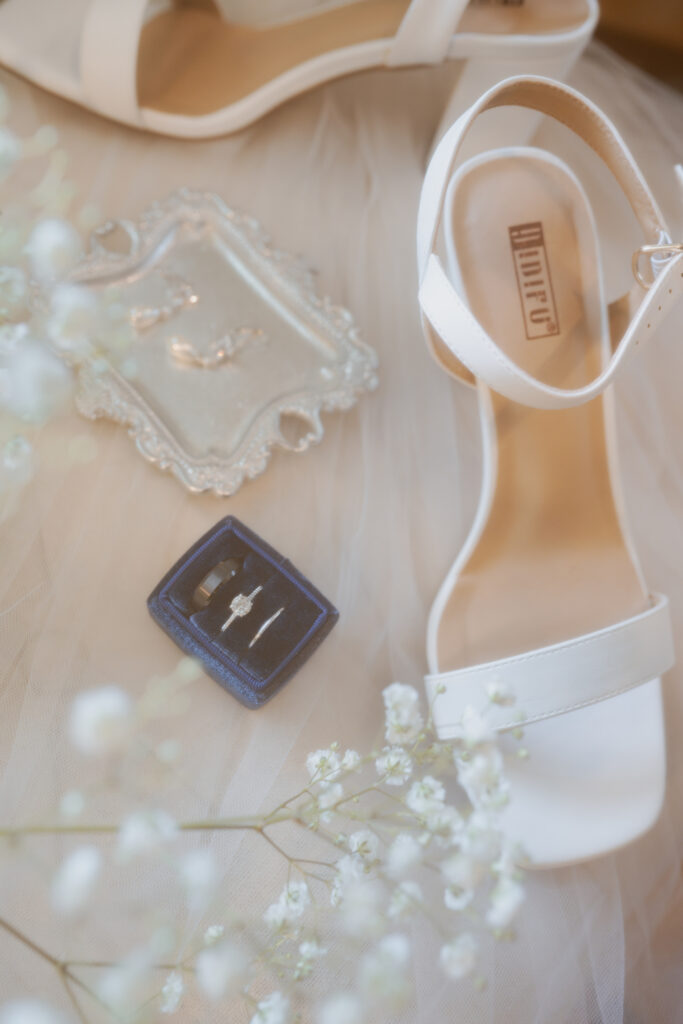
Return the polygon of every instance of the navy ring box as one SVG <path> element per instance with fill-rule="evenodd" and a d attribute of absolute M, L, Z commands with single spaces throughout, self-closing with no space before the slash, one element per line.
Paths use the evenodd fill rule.
<path fill-rule="evenodd" d="M 233 516 L 228 516 L 217 524 L 184 554 L 154 589 L 147 601 L 150 614 L 182 651 L 201 662 L 207 674 L 248 707 L 259 707 L 272 697 L 307 660 L 339 619 L 337 610 L 292 564 Z M 205 607 L 201 607 L 194 596 L 198 587 L 213 568 L 226 560 L 237 560 L 238 571 L 218 585 Z M 222 632 L 221 627 L 231 616 L 231 603 L 238 595 L 250 595 L 260 587 L 247 614 L 232 617 L 230 625 Z M 253 640 L 265 624 L 262 634 Z"/>

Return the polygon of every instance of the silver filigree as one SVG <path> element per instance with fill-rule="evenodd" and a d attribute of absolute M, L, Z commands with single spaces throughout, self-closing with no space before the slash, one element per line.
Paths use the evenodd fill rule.
<path fill-rule="evenodd" d="M 275 445 L 299 453 L 323 438 L 322 412 L 349 409 L 362 393 L 376 388 L 376 352 L 361 340 L 351 314 L 316 292 L 312 273 L 296 258 L 275 248 L 256 220 L 229 208 L 218 196 L 183 189 L 146 209 L 137 221 L 110 221 L 92 232 L 90 250 L 73 275 L 74 279 L 99 291 L 111 290 L 139 328 L 124 369 L 98 358 L 86 359 L 78 367 L 77 407 L 87 418 L 107 417 L 125 425 L 142 455 L 163 469 L 170 470 L 192 491 L 231 495 L 247 480 L 263 472 Z M 295 418 L 301 429 L 293 438 L 286 433 L 287 418 Z M 260 338 L 269 344 L 251 344 Z"/>

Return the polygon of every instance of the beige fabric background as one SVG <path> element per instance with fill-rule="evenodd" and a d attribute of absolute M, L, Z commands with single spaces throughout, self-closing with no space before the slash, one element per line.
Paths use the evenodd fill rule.
<path fill-rule="evenodd" d="M 452 72 L 442 69 L 358 75 L 297 100 L 238 136 L 204 143 L 176 142 L 117 127 L 2 73 L 22 132 L 44 121 L 58 125 L 77 185 L 108 216 L 135 216 L 146 204 L 181 185 L 210 190 L 260 218 L 280 246 L 302 254 L 319 273 L 320 288 L 351 308 L 381 359 L 381 387 L 349 413 L 327 416 L 325 441 L 306 455 L 275 455 L 267 472 L 231 499 L 190 496 L 175 480 L 143 463 L 122 429 L 73 417 L 42 439 L 42 468 L 1 538 L 0 612 L 0 819 L 17 823 L 48 817 L 63 789 L 78 784 L 84 763 L 71 757 L 61 731 L 69 701 L 80 689 L 114 681 L 136 695 L 151 675 L 172 670 L 178 651 L 146 615 L 145 597 L 170 564 L 219 517 L 234 512 L 302 568 L 341 609 L 341 621 L 323 648 L 278 698 L 260 712 L 246 711 L 206 678 L 193 689 L 191 707 L 175 729 L 183 742 L 186 771 L 167 803 L 178 815 L 233 814 L 268 807 L 299 786 L 306 753 L 337 738 L 344 746 L 369 747 L 380 731 L 380 689 L 394 679 L 417 683 L 424 669 L 424 628 L 430 602 L 467 528 L 478 488 L 478 442 L 473 401 L 434 367 L 421 340 L 415 296 L 414 225 L 424 162 Z M 682 1020 L 683 896 L 679 879 L 683 836 L 683 703 L 679 668 L 665 680 L 670 778 L 666 808 L 655 831 L 631 848 L 582 867 L 533 875 L 515 944 L 499 949 L 485 965 L 491 983 L 482 995 L 447 985 L 433 966 L 434 948 L 420 945 L 415 967 L 418 1001 L 414 1021 L 525 1024 L 672 1024 Z M 630 367 L 618 389 L 626 484 L 636 533 L 651 587 L 671 595 L 681 657 L 683 653 L 683 405 L 683 332 L 679 314 Z M 683 100 L 594 46 L 573 75 L 573 82 L 602 106 L 631 144 L 678 237 L 683 236 L 683 197 L 677 197 L 672 164 L 683 159 Z M 67 845 L 43 839 L 28 846 L 23 862 L 0 858 L 0 912 L 59 954 L 116 953 L 134 919 L 119 893 L 94 929 L 69 934 L 49 919 L 37 870 Z M 600 221 L 611 296 L 627 288 L 637 231 L 615 186 L 581 145 L 555 125 L 542 128 L 542 139 L 584 175 Z M 228 899 L 262 899 L 282 882 L 257 850 L 232 837 L 216 840 Z M 31 994 L 65 1002 L 52 974 L 22 947 L 0 935 L 0 995 Z M 85 437 L 97 441 L 96 459 L 64 469 L 68 441 Z"/>

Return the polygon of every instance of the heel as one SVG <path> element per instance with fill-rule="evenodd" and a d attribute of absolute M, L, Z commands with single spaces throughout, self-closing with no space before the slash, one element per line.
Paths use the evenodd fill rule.
<path fill-rule="evenodd" d="M 519 46 L 519 52 L 508 52 L 505 56 L 485 57 L 471 57 L 457 61 L 456 79 L 431 144 L 430 155 L 451 124 L 485 92 L 507 78 L 522 75 L 541 76 L 561 81 L 567 76 L 583 51 L 592 33 L 593 23 L 589 22 L 572 40 L 569 46 L 564 40 L 562 46 Z M 485 119 L 476 124 L 466 140 L 460 160 L 465 160 L 493 146 L 524 145 L 530 141 L 542 119 L 543 115 L 520 108 L 508 108 L 503 111 L 489 112 Z"/>

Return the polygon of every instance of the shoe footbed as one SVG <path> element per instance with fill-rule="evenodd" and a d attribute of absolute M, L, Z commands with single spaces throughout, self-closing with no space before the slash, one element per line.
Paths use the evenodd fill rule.
<path fill-rule="evenodd" d="M 622 535 L 611 484 L 605 430 L 605 407 L 602 398 L 570 410 L 550 411 L 529 409 L 492 393 L 498 452 L 497 478 L 489 519 L 445 606 L 437 634 L 438 670 L 444 671 L 521 653 L 607 626 L 643 610 L 648 602 Z M 506 353 L 527 371 L 550 385 L 567 388 L 583 386 L 598 375 L 605 359 L 596 233 L 584 194 L 562 165 L 525 152 L 474 162 L 458 180 L 450 202 L 453 245 L 465 294 L 475 316 Z M 538 224 L 542 228 L 545 256 L 538 249 Z M 531 246 L 513 251 L 512 241 Z"/>
<path fill-rule="evenodd" d="M 185 6 L 160 13 L 146 24 L 141 35 L 138 60 L 138 97 L 141 106 L 179 115 L 198 116 L 219 110 L 243 98 L 290 69 L 330 51 L 365 42 L 393 38 L 408 7 L 408 0 L 362 0 L 275 25 L 255 26 L 232 24 L 222 19 L 214 8 Z M 520 4 L 501 4 L 494 1 L 473 6 L 465 12 L 459 28 L 462 32 L 513 33 L 534 33 L 561 31 L 581 24 L 587 16 L 586 0 L 527 0 Z"/>

